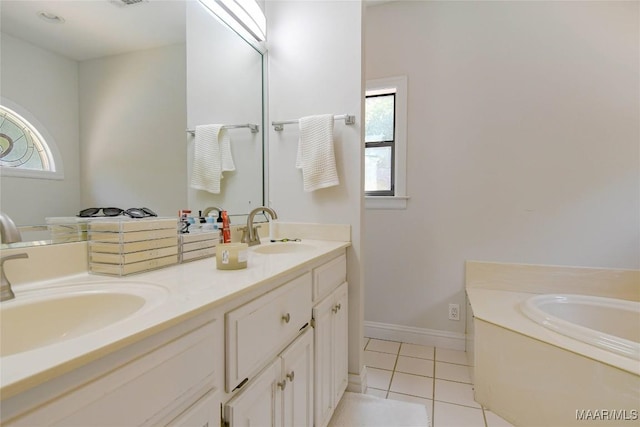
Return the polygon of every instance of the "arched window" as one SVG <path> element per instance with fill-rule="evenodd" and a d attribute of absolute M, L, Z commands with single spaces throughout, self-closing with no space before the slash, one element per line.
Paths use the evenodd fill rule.
<path fill-rule="evenodd" d="M 19 176 L 41 178 L 61 178 L 61 172 L 57 166 L 52 153 L 51 147 L 33 123 L 6 105 L 0 105 L 0 166 L 2 175 L 11 176 Z"/>

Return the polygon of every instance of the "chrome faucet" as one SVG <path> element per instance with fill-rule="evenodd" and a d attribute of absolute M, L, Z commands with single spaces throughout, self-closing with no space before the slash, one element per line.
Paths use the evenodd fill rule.
<path fill-rule="evenodd" d="M 247 227 L 242 228 L 243 234 L 241 240 L 242 243 L 246 243 L 250 246 L 252 246 L 260 244 L 260 238 L 258 234 L 258 230 L 259 226 L 254 226 L 253 223 L 254 218 L 257 213 L 262 211 L 268 213 L 271 217 L 274 220 L 278 218 L 276 211 L 268 207 L 263 206 L 254 209 L 250 212 L 247 221 Z"/>
<path fill-rule="evenodd" d="M 0 211 L 0 243 L 14 243 L 22 241 L 21 235 L 17 227 L 13 221 L 9 216 L 4 213 Z"/>
<path fill-rule="evenodd" d="M 17 254 L 0 257 L 0 301 L 10 300 L 16 297 L 11 288 L 11 285 L 5 274 L 4 267 L 4 263 L 7 261 L 17 259 L 23 259 L 28 258 L 28 253 L 19 253 Z"/>
<path fill-rule="evenodd" d="M 215 210 L 219 214 L 222 210 L 221 208 L 215 207 L 206 207 L 202 214 L 203 219 L 204 218 L 206 218 L 211 211 Z"/>

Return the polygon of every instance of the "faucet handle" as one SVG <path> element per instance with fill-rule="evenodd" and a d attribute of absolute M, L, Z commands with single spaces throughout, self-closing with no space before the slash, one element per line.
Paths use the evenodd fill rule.
<path fill-rule="evenodd" d="M 262 228 L 262 225 L 257 225 L 253 226 L 253 231 L 254 241 L 260 242 L 260 237 L 258 233 L 258 229 Z"/>
<path fill-rule="evenodd" d="M 246 243 L 250 246 L 252 245 L 250 239 L 251 233 L 249 232 L 249 228 L 245 226 L 237 229 L 242 232 L 241 243 Z M 255 225 L 257 226 L 253 226 L 253 236 L 254 236 L 259 240 L 257 229 L 263 227 L 260 225 Z"/>

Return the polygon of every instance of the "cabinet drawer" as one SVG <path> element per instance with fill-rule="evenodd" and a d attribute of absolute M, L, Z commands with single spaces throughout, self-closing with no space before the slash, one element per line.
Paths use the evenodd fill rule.
<path fill-rule="evenodd" d="M 216 336 L 221 332 L 214 323 L 208 323 L 198 329 L 169 342 L 155 350 L 133 359 L 117 369 L 56 398 L 10 423 L 11 426 L 32 426 L 37 425 L 60 426 L 151 426 L 165 424 L 161 421 L 181 410 L 197 397 L 214 388 L 214 360 L 222 356 L 218 349 Z"/>
<path fill-rule="evenodd" d="M 270 359 L 276 355 L 295 337 L 300 329 L 311 320 L 311 273 L 307 273 L 278 288 L 226 314 L 226 388 L 229 393 L 242 382 L 258 372 L 266 363 Z"/>
<path fill-rule="evenodd" d="M 344 254 L 313 270 L 313 301 L 318 302 L 341 284 L 346 281 L 346 257 Z"/>

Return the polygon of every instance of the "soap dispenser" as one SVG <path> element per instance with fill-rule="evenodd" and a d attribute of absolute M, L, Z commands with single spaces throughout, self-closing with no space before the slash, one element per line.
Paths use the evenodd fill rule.
<path fill-rule="evenodd" d="M 219 229 L 220 231 L 219 243 L 224 243 L 223 236 L 223 229 L 224 221 L 222 215 L 223 210 L 219 210 L 218 213 L 218 217 L 216 221 L 218 231 Z"/>

